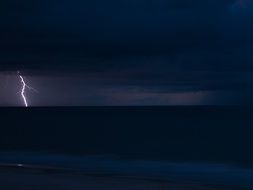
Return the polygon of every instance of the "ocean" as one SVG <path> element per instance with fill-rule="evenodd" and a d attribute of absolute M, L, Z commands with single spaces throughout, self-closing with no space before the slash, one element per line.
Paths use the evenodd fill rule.
<path fill-rule="evenodd" d="M 180 106 L 178 107 L 70 107 L 30 108 L 1 108 L 0 159 L 1 166 L 0 173 L 5 168 L 21 167 L 27 169 L 40 169 L 47 167 L 54 171 L 60 168 L 83 173 L 116 176 L 123 176 L 170 181 L 185 184 L 211 185 L 240 189 L 253 189 L 253 154 L 251 150 L 253 142 L 253 108 L 236 106 Z"/>
<path fill-rule="evenodd" d="M 180 107 L 63 107 L 41 108 L 1 108 L 0 113 L 1 117 L 0 150 L 5 152 L 10 151 L 42 152 L 53 153 L 77 155 L 107 155 L 134 159 L 138 158 L 156 160 L 191 161 L 203 161 L 236 164 L 253 166 L 253 154 L 251 150 L 253 142 L 253 108 L 245 107 L 231 107 L 205 106 L 185 107 Z"/>

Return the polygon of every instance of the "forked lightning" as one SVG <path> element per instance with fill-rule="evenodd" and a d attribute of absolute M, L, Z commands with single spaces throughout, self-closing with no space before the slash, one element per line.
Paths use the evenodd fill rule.
<path fill-rule="evenodd" d="M 28 107 L 29 106 L 27 100 L 26 93 L 26 89 L 29 88 L 27 89 L 36 91 L 35 89 L 26 84 L 24 77 L 19 73 L 21 72 L 18 72 L 18 76 L 19 76 L 22 88 L 20 92 L 21 97 L 24 103 L 25 107 Z"/>

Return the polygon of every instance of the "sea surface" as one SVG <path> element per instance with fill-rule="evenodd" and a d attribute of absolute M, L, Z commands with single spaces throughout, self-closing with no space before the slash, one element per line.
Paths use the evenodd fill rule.
<path fill-rule="evenodd" d="M 119 177 L 130 179 L 152 180 L 168 182 L 176 189 L 199 189 L 203 188 L 226 189 L 253 189 L 253 155 L 252 151 L 253 139 L 253 108 L 249 107 L 229 106 L 182 106 L 178 107 L 62 107 L 40 108 L 1 108 L 0 157 L 0 184 L 6 181 L 6 175 L 2 175 L 7 170 L 15 171 L 9 176 L 17 176 L 17 170 L 29 173 L 21 176 L 30 176 L 24 179 L 28 180 L 31 177 L 29 172 L 44 171 L 43 175 L 49 178 L 52 173 L 77 175 L 94 176 L 107 176 L 112 180 Z M 190 184 L 194 186 L 176 188 L 173 184 L 182 185 Z M 87 182 L 87 178 L 79 180 Z M 11 177 L 7 178 L 17 179 L 17 177 Z M 147 190 L 147 185 L 142 187 Z"/>
<path fill-rule="evenodd" d="M 206 106 L 198 107 L 185 107 L 74 107 L 42 108 L 0 108 L 0 114 L 1 118 L 0 147 L 0 151 L 17 151 L 55 153 L 77 155 L 104 155 L 122 157 L 131 159 L 142 158 L 140 159 L 186 161 L 203 161 L 244 165 L 253 166 L 253 154 L 252 150 L 253 140 L 253 108 L 245 107 L 210 107 Z"/>

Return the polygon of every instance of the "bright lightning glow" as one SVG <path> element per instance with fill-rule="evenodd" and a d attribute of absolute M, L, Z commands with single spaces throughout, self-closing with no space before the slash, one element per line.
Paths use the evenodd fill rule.
<path fill-rule="evenodd" d="M 21 95 L 25 105 L 25 107 L 28 107 L 28 105 L 25 94 L 25 90 L 27 86 L 25 82 L 23 77 L 20 75 L 18 76 L 20 77 L 22 86 Z"/>
<path fill-rule="evenodd" d="M 23 100 L 25 107 L 28 107 L 28 104 L 26 94 L 26 88 L 28 88 L 30 90 L 35 90 L 33 91 L 37 92 L 36 90 L 26 84 L 24 77 L 18 72 L 18 73 L 22 87 L 22 88 L 20 92 L 20 94 Z"/>

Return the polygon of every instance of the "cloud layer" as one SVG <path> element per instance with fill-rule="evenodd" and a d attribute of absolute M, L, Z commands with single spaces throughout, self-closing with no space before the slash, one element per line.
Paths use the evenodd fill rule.
<path fill-rule="evenodd" d="M 141 89 L 158 92 L 217 91 L 241 91 L 247 94 L 251 93 L 250 88 L 253 84 L 253 55 L 253 28 L 252 24 L 253 18 L 253 0 L 197 0 L 193 1 L 183 0 L 153 0 L 139 1 L 133 0 L 123 1 L 111 0 L 107 1 L 99 0 L 88 1 L 74 0 L 64 0 L 26 1 L 21 3 L 16 0 L 1 3 L 0 50 L 0 72 L 14 72 L 20 70 L 27 75 L 44 75 L 48 76 L 73 75 L 101 83 L 105 85 L 124 86 L 136 86 Z"/>

